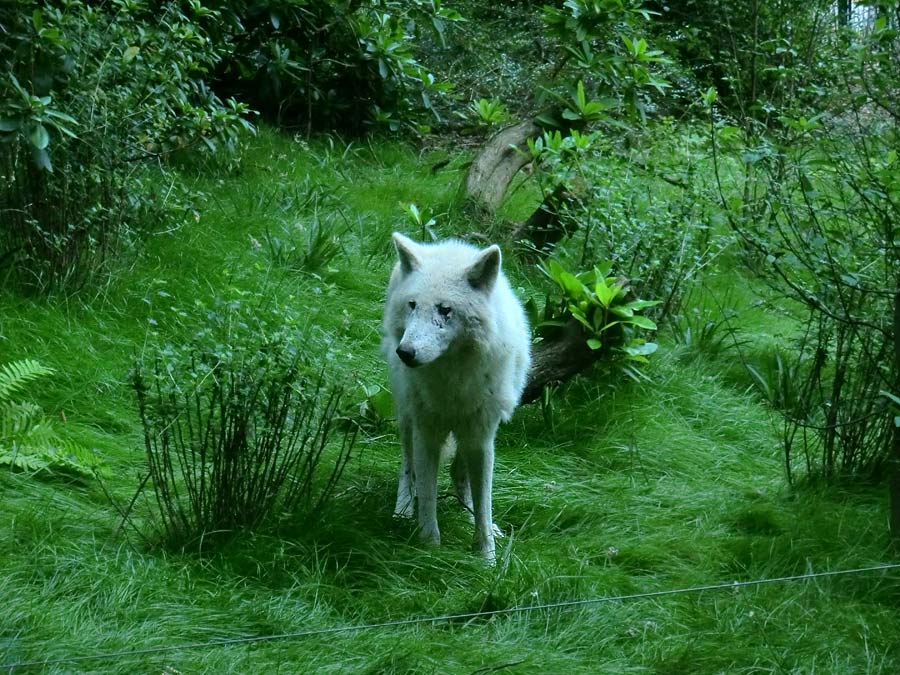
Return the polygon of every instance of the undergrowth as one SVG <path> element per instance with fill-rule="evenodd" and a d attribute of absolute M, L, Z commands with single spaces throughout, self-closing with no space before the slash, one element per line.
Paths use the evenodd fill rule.
<path fill-rule="evenodd" d="M 719 300 L 731 285 L 743 289 L 721 305 L 729 310 L 727 327 L 709 329 L 704 318 L 691 319 L 691 342 L 662 335 L 644 381 L 611 380 L 600 371 L 556 390 L 552 427 L 537 406 L 522 407 L 498 435 L 494 518 L 505 533 L 496 569 L 486 569 L 467 551 L 472 525 L 452 498 L 440 499 L 443 546 L 421 549 L 410 524 L 391 517 L 399 453 L 394 423 L 366 424 L 333 498 L 313 525 L 289 519 L 273 532 L 251 531 L 203 554 L 158 552 L 124 529 L 105 493 L 127 502 L 145 471 L 140 423 L 127 380 L 132 361 L 158 343 L 186 344 L 197 330 L 194 308 L 218 297 L 270 297 L 273 306 L 292 306 L 313 356 L 334 376 L 350 382 L 348 410 L 361 410 L 387 376 L 378 354 L 381 301 L 393 259 L 388 236 L 393 229 L 411 229 L 407 205 L 431 206 L 437 235 L 467 234 L 473 225 L 448 216 L 447 199 L 461 178 L 456 170 L 430 171 L 435 159 L 386 143 L 345 146 L 338 140 L 303 143 L 264 131 L 247 155 L 242 175 L 217 176 L 184 168 L 183 179 L 207 196 L 198 220 L 150 240 L 133 266 L 96 291 L 36 300 L 0 291 L 0 350 L 5 360 L 36 359 L 57 373 L 30 388 L 27 396 L 51 415 L 65 415 L 65 433 L 109 459 L 110 477 L 70 485 L 0 469 L 0 608 L 0 670 L 12 663 L 351 626 L 866 566 L 890 561 L 886 494 L 865 484 L 835 488 L 786 484 L 775 414 L 754 389 L 748 375 L 736 376 L 736 352 L 716 331 L 734 331 L 744 356 L 763 351 L 775 335 L 793 330 L 783 316 L 752 304 L 739 273 L 725 269 L 708 291 Z M 900 576 L 890 572 L 504 614 L 475 620 L 364 629 L 249 644 L 199 648 L 9 671 L 90 673 L 287 672 L 344 673 L 894 673 L 900 669 Z M 282 264 L 264 244 L 267 230 L 306 224 L 313 216 L 346 229 L 339 252 L 311 268 Z M 506 271 L 525 297 L 541 297 L 534 270 L 505 256 Z M 718 322 L 716 301 L 695 299 L 698 315 Z M 441 494 L 450 494 L 449 479 L 442 474 Z M 320 196 L 317 209 L 303 195 Z"/>

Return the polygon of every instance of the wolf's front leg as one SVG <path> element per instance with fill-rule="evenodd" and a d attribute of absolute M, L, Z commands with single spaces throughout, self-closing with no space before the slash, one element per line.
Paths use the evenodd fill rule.
<path fill-rule="evenodd" d="M 413 431 L 413 451 L 415 486 L 418 508 L 419 539 L 426 544 L 436 546 L 440 545 L 440 534 L 437 521 L 437 477 L 441 447 L 447 434 L 436 433 L 432 430 L 416 425 Z"/>
<path fill-rule="evenodd" d="M 404 518 L 412 518 L 414 514 L 415 480 L 413 455 L 412 426 L 408 419 L 400 419 L 401 461 L 399 476 L 397 498 L 393 515 Z"/>
<path fill-rule="evenodd" d="M 494 540 L 495 530 L 492 519 L 492 485 L 494 454 L 494 435 L 498 424 L 494 424 L 483 436 L 473 435 L 465 440 L 459 439 L 459 451 L 465 453 L 465 462 L 469 473 L 475 518 L 475 534 L 473 549 L 481 553 L 487 564 L 493 565 L 496 557 Z"/>

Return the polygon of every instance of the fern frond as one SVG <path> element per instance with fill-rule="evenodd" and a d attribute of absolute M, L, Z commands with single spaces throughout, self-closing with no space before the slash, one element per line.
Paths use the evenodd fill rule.
<path fill-rule="evenodd" d="M 93 477 L 95 473 L 105 477 L 110 476 L 110 470 L 95 451 L 90 450 L 73 441 L 65 440 L 54 446 L 22 444 L 15 443 L 11 445 L 0 443 L 0 466 L 10 466 L 11 468 L 33 473 L 44 471 L 50 474 L 57 473 L 73 474 L 84 477 Z"/>
<path fill-rule="evenodd" d="M 52 448 L 50 454 L 59 468 L 88 477 L 93 476 L 95 472 L 104 477 L 109 477 L 109 469 L 97 452 L 69 439 L 65 439 L 58 443 L 56 447 Z"/>
<path fill-rule="evenodd" d="M 14 393 L 22 390 L 26 384 L 41 377 L 53 374 L 53 370 L 32 359 L 25 359 L 0 365 L 0 403 L 8 401 Z"/>
<path fill-rule="evenodd" d="M 47 448 L 58 444 L 59 440 L 59 436 L 51 421 L 46 418 L 42 418 L 41 420 L 29 426 L 25 433 L 20 434 L 18 441 L 20 445 L 25 445 L 35 447 Z"/>
<path fill-rule="evenodd" d="M 0 403 L 0 442 L 16 440 L 29 433 L 29 429 L 37 423 L 43 413 L 40 407 L 30 402 L 9 402 L 4 405 Z"/>
<path fill-rule="evenodd" d="M 11 449 L 0 447 L 0 466 L 8 466 L 13 469 L 34 473 L 45 470 L 49 470 L 49 463 L 45 458 L 25 452 L 21 452 L 18 447 Z"/>

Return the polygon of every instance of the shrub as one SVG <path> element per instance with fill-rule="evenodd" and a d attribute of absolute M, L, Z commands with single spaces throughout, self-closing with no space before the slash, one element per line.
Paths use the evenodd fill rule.
<path fill-rule="evenodd" d="M 288 513 L 308 519 L 316 518 L 328 501 L 355 445 L 356 425 L 340 425 L 342 388 L 329 386 L 324 370 L 313 370 L 302 353 L 304 341 L 290 326 L 270 327 L 262 314 L 251 316 L 240 302 L 218 302 L 206 315 L 208 325 L 190 342 L 180 347 L 162 346 L 151 360 L 139 359 L 131 375 L 144 435 L 150 483 L 154 493 L 155 534 L 166 545 L 181 548 L 215 533 L 223 534 L 272 524 Z"/>
<path fill-rule="evenodd" d="M 777 0 L 757 0 L 753 2 L 731 2 L 727 0 L 687 0 L 678 3 L 652 2 L 648 5 L 659 12 L 654 26 L 666 48 L 684 66 L 688 84 L 694 91 L 712 86 L 720 92 L 722 106 L 732 114 L 742 116 L 764 127 L 777 122 L 777 111 L 799 99 L 810 102 L 823 93 L 816 69 L 828 63 L 823 57 L 836 37 L 832 27 L 836 14 L 834 0 L 816 0 L 800 3 Z"/>
<path fill-rule="evenodd" d="M 745 260 L 751 270 L 800 307 L 804 330 L 795 353 L 778 364 L 779 377 L 766 379 L 759 370 L 757 381 L 774 383 L 772 396 L 785 411 L 784 450 L 789 479 L 796 461 L 802 461 L 809 476 L 833 479 L 848 475 L 881 477 L 892 453 L 894 419 L 887 397 L 900 388 L 900 365 L 893 355 L 900 325 L 894 317 L 900 306 L 897 269 L 900 264 L 897 223 L 900 218 L 900 180 L 896 169 L 900 114 L 896 101 L 900 40 L 884 15 L 868 33 L 841 33 L 843 47 L 821 54 L 830 74 L 821 87 L 852 94 L 838 101 L 820 100 L 822 107 L 797 111 L 798 101 L 773 112 L 779 125 L 762 138 L 745 132 L 746 124 L 719 117 L 711 109 L 710 132 L 723 212 L 745 247 Z M 717 100 L 712 88 L 704 98 L 711 107 Z M 787 396 L 785 376 L 794 382 Z M 740 158 L 735 162 L 724 159 L 723 153 Z"/>
<path fill-rule="evenodd" d="M 44 289 L 80 286 L 95 274 L 126 244 L 131 243 L 149 227 L 188 213 L 178 188 L 159 195 L 159 170 L 148 166 L 172 155 L 237 150 L 240 132 L 248 129 L 247 108 L 233 101 L 223 102 L 209 89 L 206 78 L 221 56 L 206 30 L 218 20 L 218 15 L 197 3 L 157 2 L 116 2 L 98 5 L 72 0 L 51 3 L 26 0 L 0 8 L 4 37 L 0 47 L 0 141 L 0 212 L 5 226 L 0 234 L 0 259 L 13 279 Z"/>
<path fill-rule="evenodd" d="M 556 285 L 555 294 L 549 296 L 541 313 L 531 301 L 527 307 L 535 333 L 540 338 L 550 337 L 572 319 L 582 326 L 588 346 L 593 350 L 605 349 L 623 356 L 626 361 L 646 363 L 646 357 L 656 351 L 657 345 L 644 339 L 637 331 L 656 331 L 657 327 L 653 321 L 642 314 L 643 310 L 658 305 L 660 301 L 636 299 L 630 295 L 627 280 L 610 275 L 612 263 L 606 262 L 588 272 L 576 275 L 564 269 L 556 260 L 551 259 L 540 269 Z"/>
<path fill-rule="evenodd" d="M 443 7 L 440 0 L 360 1 L 313 0 L 309 2 L 225 0 L 216 4 L 222 14 L 215 42 L 230 51 L 216 69 L 219 84 L 282 124 L 304 121 L 307 132 L 315 128 L 361 131 L 364 124 L 379 124 L 395 129 L 414 120 L 416 112 L 432 110 L 431 96 L 446 90 L 418 61 L 416 41 L 428 28 L 442 37 L 445 23 L 460 18 L 457 12 Z"/>
<path fill-rule="evenodd" d="M 692 135 L 675 131 L 669 119 L 649 127 L 647 143 L 623 147 L 616 138 L 597 132 L 585 135 L 574 130 L 569 136 L 547 132 L 529 145 L 535 167 L 534 176 L 546 196 L 562 185 L 568 186 L 563 198 L 556 200 L 553 227 L 570 237 L 565 247 L 572 266 L 580 268 L 599 257 L 610 260 L 616 272 L 626 277 L 637 295 L 661 300 L 649 314 L 661 322 L 678 313 L 683 296 L 704 269 L 710 266 L 731 238 L 714 235 L 708 223 L 708 196 L 701 182 L 690 180 L 697 153 Z"/>

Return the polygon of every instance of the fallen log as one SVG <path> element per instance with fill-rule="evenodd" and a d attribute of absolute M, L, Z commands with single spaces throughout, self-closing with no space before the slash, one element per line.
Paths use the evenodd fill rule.
<path fill-rule="evenodd" d="M 510 183 L 518 172 L 531 161 L 527 146 L 527 141 L 540 135 L 541 129 L 534 120 L 526 120 L 501 131 L 490 139 L 471 164 L 464 183 L 465 196 L 470 203 L 491 213 L 497 210 L 506 194 Z"/>
<path fill-rule="evenodd" d="M 598 349 L 591 349 L 587 343 L 588 336 L 583 326 L 576 319 L 571 319 L 554 336 L 544 339 L 532 348 L 532 363 L 521 399 L 523 405 L 539 399 L 545 387 L 552 384 L 560 384 L 583 372 L 599 361 L 609 356 L 612 347 L 619 336 L 609 335 L 613 339 L 605 341 L 603 346 Z"/>

